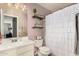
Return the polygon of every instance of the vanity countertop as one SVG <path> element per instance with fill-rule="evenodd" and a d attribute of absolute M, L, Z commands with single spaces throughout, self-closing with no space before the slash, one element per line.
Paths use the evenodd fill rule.
<path fill-rule="evenodd" d="M 27 38 L 24 40 L 20 40 L 16 42 L 8 43 L 2 43 L 0 46 L 0 51 L 2 51 L 14 48 L 23 46 L 31 44 L 35 44 L 34 43 L 32 40 L 28 40 Z"/>

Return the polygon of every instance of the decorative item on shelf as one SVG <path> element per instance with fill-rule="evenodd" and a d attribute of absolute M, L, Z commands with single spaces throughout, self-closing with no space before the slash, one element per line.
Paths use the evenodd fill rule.
<path fill-rule="evenodd" d="M 35 9 L 33 9 L 34 16 L 31 17 L 36 18 L 38 19 L 41 20 L 45 19 L 44 18 L 44 17 L 40 15 L 39 16 L 35 13 L 37 13 L 36 7 Z"/>
<path fill-rule="evenodd" d="M 42 40 L 44 38 L 41 36 L 37 36 L 37 40 Z"/>
<path fill-rule="evenodd" d="M 36 7 L 34 10 L 33 8 L 34 16 L 37 12 Z"/>
<path fill-rule="evenodd" d="M 41 24 L 36 24 L 32 27 L 34 28 L 38 28 L 40 29 L 44 28 Z"/>

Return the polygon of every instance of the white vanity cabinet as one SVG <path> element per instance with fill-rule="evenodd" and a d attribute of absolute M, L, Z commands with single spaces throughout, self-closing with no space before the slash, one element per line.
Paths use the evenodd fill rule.
<path fill-rule="evenodd" d="M 6 49 L 7 48 L 9 47 L 6 47 L 5 50 L 0 50 L 0 56 L 34 56 L 34 44 L 32 43 L 28 44 L 22 45 L 17 46 L 17 44 L 15 48 L 14 45 L 12 48 Z M 27 41 L 26 43 L 28 43 Z"/>
<path fill-rule="evenodd" d="M 30 45 L 18 47 L 17 50 L 17 55 L 20 56 L 34 56 L 34 46 L 35 45 L 31 44 Z"/>
<path fill-rule="evenodd" d="M 16 52 L 16 47 L 15 49 L 11 49 L 2 51 L 0 51 L 0 56 L 16 56 L 17 55 Z"/>

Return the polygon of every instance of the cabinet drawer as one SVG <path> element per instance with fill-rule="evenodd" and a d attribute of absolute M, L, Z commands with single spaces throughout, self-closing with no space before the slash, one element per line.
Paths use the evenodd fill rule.
<path fill-rule="evenodd" d="M 30 44 L 32 45 L 30 45 L 19 47 L 17 49 L 17 54 L 21 54 L 30 50 L 34 50 L 34 45 Z"/>
<path fill-rule="evenodd" d="M 28 51 L 23 53 L 18 56 L 34 56 L 34 50 L 30 50 Z"/>
<path fill-rule="evenodd" d="M 0 52 L 0 56 L 16 56 L 17 54 L 16 53 L 16 49 L 9 49 L 11 50 L 7 50 Z"/>

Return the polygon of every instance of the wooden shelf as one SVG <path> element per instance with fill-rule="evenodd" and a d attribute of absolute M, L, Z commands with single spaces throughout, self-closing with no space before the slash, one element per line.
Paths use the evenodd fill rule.
<path fill-rule="evenodd" d="M 41 29 L 45 27 L 39 26 L 35 26 L 32 28 L 37 28 Z"/>
<path fill-rule="evenodd" d="M 45 18 L 35 15 L 31 17 L 36 18 L 40 20 L 43 20 Z"/>

